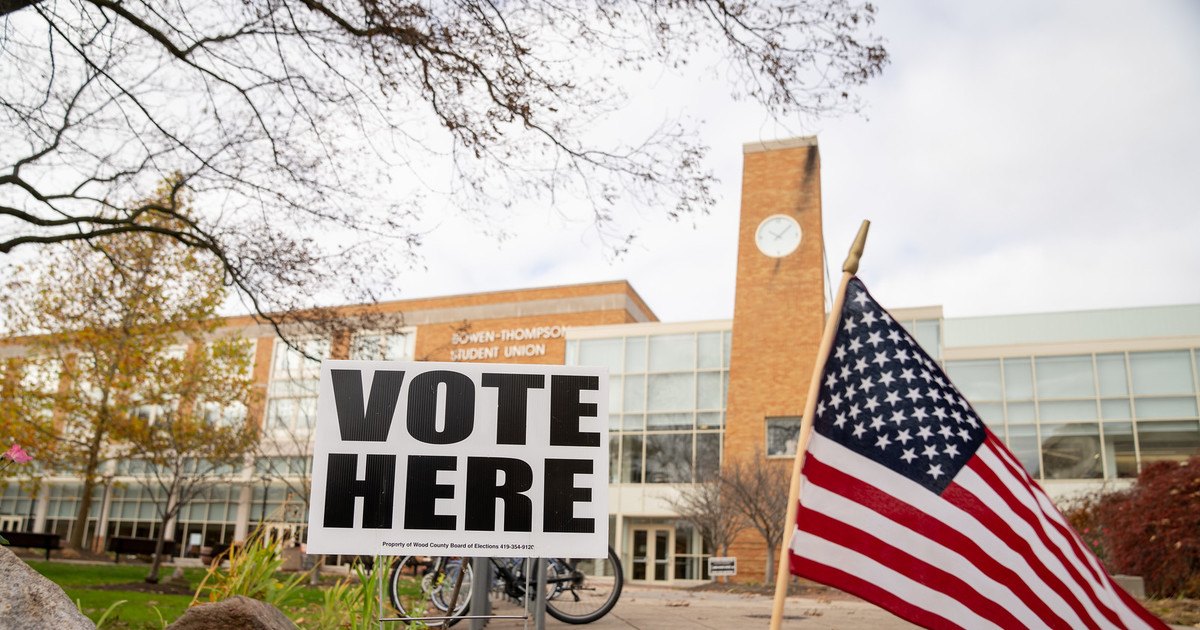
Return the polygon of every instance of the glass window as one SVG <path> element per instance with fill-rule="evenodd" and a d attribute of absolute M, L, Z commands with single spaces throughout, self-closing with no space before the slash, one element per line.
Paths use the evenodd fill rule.
<path fill-rule="evenodd" d="M 710 332 L 708 333 L 699 333 L 697 336 L 698 358 L 697 367 L 703 369 L 722 368 L 722 337 L 720 332 Z"/>
<path fill-rule="evenodd" d="M 1139 398 L 1134 401 L 1135 410 L 1139 419 L 1163 419 L 1196 418 L 1197 414 L 1196 401 L 1194 397 L 1183 398 L 1178 396 L 1169 398 Z"/>
<path fill-rule="evenodd" d="M 1124 396 L 1128 394 L 1125 366 L 1125 358 L 1123 354 L 1104 354 L 1096 356 L 1097 373 L 1100 391 L 1100 395 L 1104 397 L 1117 396 Z"/>
<path fill-rule="evenodd" d="M 766 419 L 766 453 L 768 457 L 775 456 L 795 456 L 801 423 L 801 417 L 776 417 Z"/>
<path fill-rule="evenodd" d="M 694 417 L 692 413 L 661 413 L 659 414 L 649 414 L 646 417 L 648 430 L 692 429 L 694 424 Z"/>
<path fill-rule="evenodd" d="M 1007 403 L 1007 419 L 1009 423 L 1026 424 L 1035 422 L 1036 418 L 1034 403 L 1028 402 L 1021 402 L 1017 403 Z"/>
<path fill-rule="evenodd" d="M 609 483 L 617 483 L 620 481 L 621 469 L 619 464 L 620 460 L 619 456 L 620 440 L 616 439 L 611 439 L 609 443 Z"/>
<path fill-rule="evenodd" d="M 696 433 L 696 442 L 695 481 L 699 482 L 715 478 L 720 469 L 720 445 L 721 435 L 717 433 Z"/>
<path fill-rule="evenodd" d="M 1129 358 L 1134 394 L 1151 394 L 1151 395 L 1192 393 L 1194 388 L 1189 355 L 1188 351 L 1171 351 L 1169 352 L 1154 352 L 1130 353 Z"/>
<path fill-rule="evenodd" d="M 917 320 L 915 326 L 915 337 L 920 346 L 934 359 L 940 359 L 940 324 L 938 320 Z"/>
<path fill-rule="evenodd" d="M 723 408 L 722 401 L 722 374 L 718 372 L 703 372 L 697 374 L 697 380 L 696 409 L 719 409 Z"/>
<path fill-rule="evenodd" d="M 679 334 L 677 335 L 667 335 L 651 336 L 649 342 L 649 371 L 655 372 L 666 371 L 695 370 L 695 338 L 693 334 Z"/>
<path fill-rule="evenodd" d="M 1045 478 L 1050 479 L 1086 479 L 1101 478 L 1103 474 L 1098 425 L 1094 423 L 1082 423 L 1062 424 L 1042 423 L 1041 428 L 1042 456 Z"/>
<path fill-rule="evenodd" d="M 1200 454 L 1200 422 L 1192 421 L 1139 422 L 1137 426 L 1138 442 L 1142 467 L 1157 461 L 1183 461 L 1194 455 Z"/>
<path fill-rule="evenodd" d="M 565 357 L 565 365 L 579 365 L 578 356 L 578 350 L 579 340 L 568 340 L 566 344 Z"/>
<path fill-rule="evenodd" d="M 625 372 L 644 372 L 646 369 L 646 337 L 630 337 L 625 339 Z"/>
<path fill-rule="evenodd" d="M 579 354 L 579 365 L 607 367 L 612 372 L 619 373 L 623 364 L 622 355 L 622 338 L 613 339 L 588 339 L 580 341 Z"/>
<path fill-rule="evenodd" d="M 691 481 L 692 455 L 692 443 L 693 435 L 689 433 L 671 433 L 667 434 L 646 434 L 646 483 L 686 483 Z"/>
<path fill-rule="evenodd" d="M 399 333 L 359 332 L 352 337 L 350 359 L 357 360 L 399 361 L 412 359 L 412 335 Z"/>
<path fill-rule="evenodd" d="M 1122 478 L 1136 477 L 1138 472 L 1133 435 L 1132 423 L 1126 422 L 1107 422 L 1102 425 L 1104 436 L 1104 457 L 1109 478 L 1117 477 Z"/>
<path fill-rule="evenodd" d="M 1096 404 L 1095 400 L 1083 400 L 1081 401 L 1043 401 L 1038 403 L 1040 417 L 1042 421 L 1093 420 L 1097 418 Z"/>
<path fill-rule="evenodd" d="M 704 428 L 720 428 L 723 424 L 723 413 L 717 412 L 708 412 L 706 413 L 698 413 L 696 421 L 697 427 Z"/>
<path fill-rule="evenodd" d="M 1122 420 L 1131 418 L 1129 401 L 1126 398 L 1117 400 L 1101 400 L 1101 414 L 1103 419 L 1108 420 Z"/>
<path fill-rule="evenodd" d="M 626 414 L 623 416 L 622 427 L 623 430 L 643 430 L 645 425 L 645 416 L 641 414 Z"/>
<path fill-rule="evenodd" d="M 1000 364 L 998 360 L 974 360 L 970 361 L 950 361 L 946 363 L 946 369 L 954 384 L 967 399 L 972 401 L 987 400 L 1001 400 L 1001 387 Z"/>
<path fill-rule="evenodd" d="M 723 334 L 723 368 L 728 369 L 730 365 L 732 335 L 731 331 L 725 331 Z"/>
<path fill-rule="evenodd" d="M 645 375 L 624 376 L 624 393 L 622 409 L 626 412 L 639 412 L 644 410 L 645 406 Z"/>
<path fill-rule="evenodd" d="M 643 459 L 642 446 L 643 439 L 641 435 L 623 435 L 621 439 L 621 483 L 642 483 Z"/>
<path fill-rule="evenodd" d="M 1010 426 L 1008 428 L 1008 446 L 1018 460 L 1033 478 L 1040 478 L 1041 472 L 1040 459 L 1036 429 L 1035 425 L 1021 426 Z"/>
<path fill-rule="evenodd" d="M 1030 400 L 1034 398 L 1031 360 L 1027 358 L 1020 359 L 1004 359 L 1005 397 L 1010 400 Z"/>
<path fill-rule="evenodd" d="M 984 402 L 982 403 L 974 403 L 972 406 L 982 419 L 989 425 L 994 427 L 1003 425 L 1004 415 L 1003 407 L 1002 403 L 994 403 Z"/>
<path fill-rule="evenodd" d="M 1078 356 L 1040 357 L 1036 361 L 1038 399 L 1059 398 L 1072 398 L 1095 397 L 1095 390 L 1091 355 Z"/>
<path fill-rule="evenodd" d="M 695 373 L 684 373 L 682 374 L 652 374 L 647 377 L 647 411 L 691 410 L 695 408 Z"/>

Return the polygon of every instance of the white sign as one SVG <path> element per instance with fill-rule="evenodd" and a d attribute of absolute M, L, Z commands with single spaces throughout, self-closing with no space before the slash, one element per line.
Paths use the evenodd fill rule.
<path fill-rule="evenodd" d="M 736 576 L 737 572 L 736 567 L 736 557 L 708 557 L 708 572 L 710 577 L 729 577 Z"/>
<path fill-rule="evenodd" d="M 555 557 L 605 557 L 608 551 L 608 376 L 605 368 L 559 366 L 410 362 L 323 361 L 320 375 L 307 552 L 311 554 L 432 555 Z"/>

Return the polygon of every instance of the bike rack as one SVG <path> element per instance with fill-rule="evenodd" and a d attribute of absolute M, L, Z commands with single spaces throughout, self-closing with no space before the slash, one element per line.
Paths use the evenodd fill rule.
<path fill-rule="evenodd" d="M 494 619 L 520 619 L 525 621 L 525 630 L 529 629 L 529 620 L 533 617 L 535 630 L 544 630 L 546 609 L 546 565 L 542 558 L 524 558 L 525 572 L 524 615 L 479 615 L 416 617 L 382 617 L 385 608 L 384 583 L 387 579 L 385 574 L 378 581 L 377 603 L 379 614 L 377 618 L 378 627 L 383 630 L 385 623 L 417 621 L 448 621 L 452 619 L 470 620 L 470 630 L 482 630 L 484 626 L 483 621 Z M 491 589 L 491 567 L 490 558 L 472 558 L 473 563 L 479 562 L 487 570 L 481 570 L 477 565 L 472 576 L 470 609 L 478 610 L 487 607 L 488 595 Z M 533 610 L 530 609 L 530 577 L 531 569 L 536 570 L 536 583 L 537 593 Z M 456 596 L 459 589 L 464 571 L 460 570 L 455 590 Z M 376 561 L 376 570 L 381 570 L 384 563 Z"/>

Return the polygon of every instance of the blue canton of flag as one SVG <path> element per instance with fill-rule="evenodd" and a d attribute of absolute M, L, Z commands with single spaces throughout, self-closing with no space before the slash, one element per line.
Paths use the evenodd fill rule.
<path fill-rule="evenodd" d="M 841 324 L 825 370 L 813 430 L 939 494 L 948 485 L 987 437 L 981 421 L 916 341 L 873 301 L 858 278 L 849 282 Z"/>

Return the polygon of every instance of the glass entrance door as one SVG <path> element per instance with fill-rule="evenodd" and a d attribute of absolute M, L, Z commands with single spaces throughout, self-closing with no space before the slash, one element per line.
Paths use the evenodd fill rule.
<path fill-rule="evenodd" d="M 674 529 L 667 527 L 640 527 L 636 526 L 631 528 L 630 545 L 631 570 L 630 579 L 640 581 L 669 581 L 673 579 L 671 557 L 673 547 Z"/>

